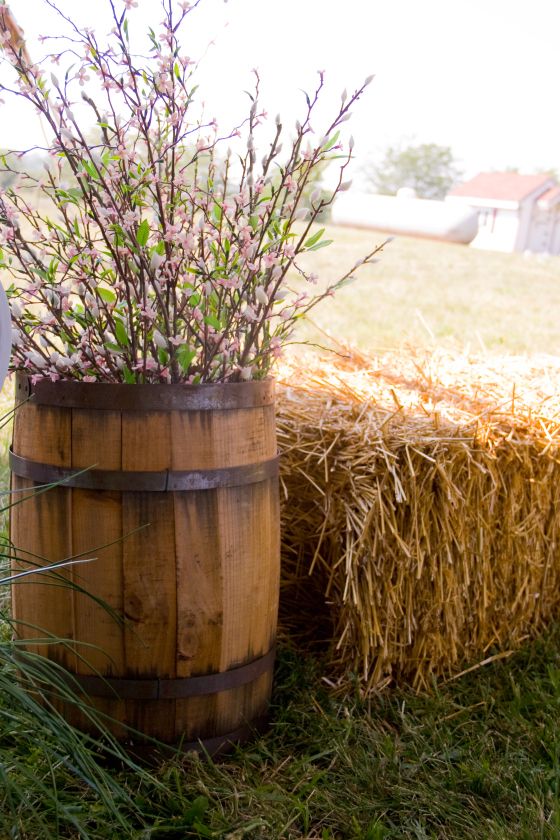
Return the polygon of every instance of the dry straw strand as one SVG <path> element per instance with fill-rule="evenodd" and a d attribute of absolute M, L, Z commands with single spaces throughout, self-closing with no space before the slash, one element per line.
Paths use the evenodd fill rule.
<path fill-rule="evenodd" d="M 449 678 L 481 661 L 490 660 L 538 633 L 560 612 L 560 368 L 555 358 L 479 358 L 434 352 L 399 354 L 374 359 L 349 350 L 326 361 L 284 367 L 281 371 L 278 418 L 284 494 L 282 616 L 285 627 L 307 643 L 320 643 L 328 650 L 328 683 L 346 690 L 350 673 L 365 693 L 403 680 L 420 690 L 428 689 L 434 678 Z"/>

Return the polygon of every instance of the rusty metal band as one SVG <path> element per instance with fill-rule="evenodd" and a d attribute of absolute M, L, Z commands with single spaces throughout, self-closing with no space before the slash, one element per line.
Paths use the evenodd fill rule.
<path fill-rule="evenodd" d="M 182 699 L 215 694 L 243 686 L 255 681 L 264 674 L 272 671 L 275 657 L 275 646 L 263 656 L 245 665 L 222 672 L 186 678 L 150 678 L 142 679 L 120 678 L 73 674 L 68 678 L 71 684 L 77 683 L 88 696 L 118 699 L 149 700 Z"/>
<path fill-rule="evenodd" d="M 170 758 L 178 753 L 196 752 L 208 755 L 212 757 L 229 752 L 237 745 L 243 744 L 259 735 L 264 733 L 269 726 L 270 720 L 268 715 L 264 714 L 227 733 L 210 737 L 202 738 L 196 741 L 178 741 L 175 745 L 161 743 L 155 744 L 131 742 L 125 742 L 123 746 L 126 752 L 134 758 L 152 763 L 160 761 L 164 758 Z"/>
<path fill-rule="evenodd" d="M 186 384 L 148 384 L 88 383 L 73 381 L 58 381 L 54 383 L 47 379 L 41 379 L 32 384 L 30 378 L 20 372 L 16 379 L 16 398 L 18 402 L 32 397 L 35 405 L 95 410 L 128 411 L 222 410 L 263 407 L 274 404 L 274 379 L 249 382 L 192 385 Z"/>
<path fill-rule="evenodd" d="M 253 484 L 278 477 L 279 468 L 279 456 L 252 464 L 217 469 L 197 470 L 130 471 L 86 469 L 81 471 L 76 468 L 65 468 L 30 460 L 17 455 L 10 449 L 9 458 L 10 468 L 15 475 L 42 484 L 62 484 L 67 487 L 82 489 L 124 492 L 163 492 L 207 490 Z"/>

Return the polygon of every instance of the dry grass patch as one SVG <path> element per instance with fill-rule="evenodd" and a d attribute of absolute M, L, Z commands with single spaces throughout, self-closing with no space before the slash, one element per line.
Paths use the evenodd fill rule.
<path fill-rule="evenodd" d="M 329 681 L 346 688 L 350 668 L 365 692 L 403 679 L 419 690 L 430 686 L 433 677 L 448 677 L 473 664 L 507 654 L 526 638 L 536 636 L 560 610 L 560 359 L 552 357 L 479 359 L 436 352 L 371 358 L 349 351 L 344 357 L 283 369 L 279 401 L 279 428 L 284 496 L 282 613 L 284 625 L 307 641 L 322 638 L 329 650 Z"/>

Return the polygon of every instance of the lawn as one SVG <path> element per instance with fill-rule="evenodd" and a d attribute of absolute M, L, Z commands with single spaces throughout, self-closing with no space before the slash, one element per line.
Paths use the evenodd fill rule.
<path fill-rule="evenodd" d="M 416 838 L 420 840 L 528 840 L 560 838 L 560 627 L 551 627 L 547 636 L 504 660 L 496 660 L 419 696 L 402 687 L 365 699 L 354 693 L 338 697 L 324 683 L 321 659 L 297 648 L 284 636 L 280 645 L 269 731 L 225 760 L 213 762 L 183 756 L 151 773 L 93 759 L 99 750 L 93 743 L 80 743 L 14 692 L 8 627 L 0 638 L 0 839 L 91 838 L 95 840 L 204 837 L 265 840 L 376 840 L 383 838 Z M 556 353 L 560 309 L 559 258 L 542 259 L 473 251 L 463 246 L 402 237 L 387 245 L 378 265 L 365 269 L 356 281 L 314 314 L 315 327 L 302 329 L 300 338 L 325 342 L 324 331 L 375 353 L 411 342 L 417 346 L 437 343 L 493 353 Z M 373 232 L 332 228 L 335 245 L 314 254 L 313 270 L 325 281 L 352 264 L 384 237 Z M 3 405 L 9 407 L 9 389 L 4 391 Z M 6 430 L 1 457 L 5 465 Z"/>
<path fill-rule="evenodd" d="M 332 299 L 325 301 L 312 317 L 318 327 L 336 337 L 344 337 L 365 350 L 377 352 L 396 348 L 408 343 L 417 346 L 437 344 L 480 352 L 505 353 L 560 353 L 560 258 L 479 251 L 463 245 L 399 236 L 386 246 L 376 265 L 363 268 L 357 272 L 357 279 Z M 312 269 L 320 278 L 331 281 L 387 237 L 382 233 L 332 226 L 327 232 L 334 244 L 312 255 Z M 320 341 L 321 333 L 306 329 L 306 335 Z"/>

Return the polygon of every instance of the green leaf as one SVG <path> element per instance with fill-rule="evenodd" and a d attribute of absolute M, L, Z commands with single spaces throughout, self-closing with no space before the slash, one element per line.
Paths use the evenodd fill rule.
<path fill-rule="evenodd" d="M 201 298 L 201 297 L 199 293 L 195 293 L 189 297 L 189 305 L 193 307 L 193 308 L 198 306 L 200 302 Z"/>
<path fill-rule="evenodd" d="M 118 318 L 115 318 L 114 324 L 115 326 L 115 335 L 118 342 L 121 347 L 126 347 L 130 344 L 128 333 L 126 328 L 122 321 Z"/>
<path fill-rule="evenodd" d="M 94 181 L 99 181 L 99 176 L 96 168 L 93 163 L 85 159 L 80 162 L 82 166 L 87 173 L 90 178 Z"/>
<path fill-rule="evenodd" d="M 215 315 L 209 314 L 204 317 L 204 323 L 210 326 L 217 330 L 221 330 L 221 322 Z"/>
<path fill-rule="evenodd" d="M 337 131 L 327 142 L 323 147 L 323 150 L 327 151 L 331 149 L 337 142 L 338 140 L 340 135 L 340 131 Z"/>
<path fill-rule="evenodd" d="M 99 286 L 98 286 L 96 291 L 98 296 L 106 303 L 114 303 L 117 298 L 116 294 L 112 290 Z"/>
<path fill-rule="evenodd" d="M 122 369 L 123 378 L 126 384 L 136 384 L 136 378 L 133 372 L 126 367 Z"/>
<path fill-rule="evenodd" d="M 136 235 L 136 240 L 140 246 L 145 246 L 147 243 L 149 237 L 150 229 L 149 223 L 147 219 L 144 219 L 139 226 Z"/>
<path fill-rule="evenodd" d="M 157 353 L 158 359 L 161 365 L 167 365 L 169 361 L 169 353 L 163 348 L 158 348 Z"/>
<path fill-rule="evenodd" d="M 196 351 L 192 350 L 188 345 L 181 345 L 177 351 L 177 358 L 178 362 L 184 373 L 187 373 L 190 367 L 192 362 L 196 356 Z"/>
<path fill-rule="evenodd" d="M 308 250 L 313 251 L 320 250 L 318 249 L 326 247 L 331 244 L 332 244 L 333 240 L 324 240 L 309 248 Z"/>
<path fill-rule="evenodd" d="M 325 231 L 325 228 L 322 228 L 308 239 L 304 244 L 304 248 L 312 248 L 321 238 Z"/>

